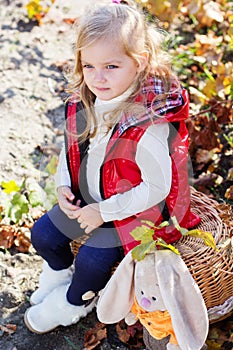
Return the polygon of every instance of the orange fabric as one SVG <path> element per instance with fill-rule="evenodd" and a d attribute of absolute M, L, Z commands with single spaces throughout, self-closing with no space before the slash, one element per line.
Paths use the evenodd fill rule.
<path fill-rule="evenodd" d="M 170 315 L 168 311 L 158 311 L 150 312 L 146 311 L 142 308 L 140 306 L 137 302 L 136 298 L 135 297 L 134 303 L 132 307 L 131 312 L 134 313 L 144 327 L 147 329 L 151 336 L 158 340 L 166 337 L 169 335 L 171 335 L 169 342 L 173 344 L 178 345 L 178 343 L 174 332 Z"/>

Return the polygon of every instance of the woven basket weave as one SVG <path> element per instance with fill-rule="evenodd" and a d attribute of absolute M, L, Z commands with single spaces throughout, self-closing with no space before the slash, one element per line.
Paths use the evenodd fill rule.
<path fill-rule="evenodd" d="M 220 250 L 216 251 L 206 245 L 202 239 L 190 236 L 186 236 L 180 239 L 175 245 L 179 251 L 190 272 L 197 283 L 202 293 L 208 312 L 210 323 L 219 321 L 227 317 L 233 313 L 233 214 L 231 209 L 227 212 L 221 210 L 219 204 L 202 193 L 191 188 L 191 205 L 192 211 L 199 215 L 203 221 L 196 228 L 206 231 L 211 232 Z M 85 242 L 82 237 L 78 240 L 72 242 L 72 248 L 76 255 L 80 245 Z"/>
<path fill-rule="evenodd" d="M 210 322 L 214 322 L 219 321 L 229 316 L 233 311 L 233 218 L 231 208 L 227 216 L 224 212 L 224 217 L 220 217 L 222 213 L 219 204 L 215 201 L 210 199 L 202 193 L 191 189 L 191 205 L 193 212 L 197 213 L 202 219 L 197 228 L 206 231 L 211 232 L 215 239 L 217 245 L 219 249 L 216 251 L 205 245 L 202 239 L 190 236 L 186 236 L 181 239 L 175 244 L 178 249 L 190 272 L 197 283 L 202 293 L 208 312 Z"/>

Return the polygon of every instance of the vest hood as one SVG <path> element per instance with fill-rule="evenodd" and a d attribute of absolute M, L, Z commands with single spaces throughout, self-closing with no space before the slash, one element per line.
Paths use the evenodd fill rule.
<path fill-rule="evenodd" d="M 123 115 L 121 120 L 119 123 L 119 136 L 127 129 L 132 126 L 139 125 L 153 121 L 153 123 L 175 122 L 179 122 L 187 119 L 189 110 L 189 100 L 187 91 L 181 87 L 178 86 L 177 82 L 173 79 L 170 83 L 170 89 L 167 93 L 164 82 L 160 79 L 156 77 L 149 77 L 145 83 L 142 87 L 141 93 L 134 99 L 134 103 L 137 103 L 145 107 L 145 113 L 139 117 L 135 115 Z"/>

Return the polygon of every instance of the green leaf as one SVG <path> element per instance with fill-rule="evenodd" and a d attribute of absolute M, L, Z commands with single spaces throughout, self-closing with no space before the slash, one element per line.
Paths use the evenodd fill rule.
<path fill-rule="evenodd" d="M 158 229 L 162 229 L 161 228 L 169 226 L 169 222 L 168 221 L 164 221 L 158 226 L 154 228 Z"/>
<path fill-rule="evenodd" d="M 41 198 L 41 193 L 34 191 L 33 191 L 28 194 L 28 200 L 32 207 L 37 207 L 35 206 L 43 205 L 42 196 Z"/>
<path fill-rule="evenodd" d="M 207 67 L 203 67 L 203 69 L 206 75 L 211 81 L 215 81 L 214 77 L 213 77 L 212 73 Z"/>
<path fill-rule="evenodd" d="M 8 194 L 13 193 L 11 192 L 16 192 L 20 191 L 20 188 L 14 180 L 9 180 L 11 181 L 7 182 L 2 181 L 1 183 L 1 187 L 2 187 L 4 192 Z"/>
<path fill-rule="evenodd" d="M 47 181 L 44 190 L 47 196 L 46 195 L 46 199 L 43 205 L 46 210 L 50 210 L 57 202 L 57 196 L 56 187 L 54 181 Z"/>
<path fill-rule="evenodd" d="M 132 258 L 135 260 L 139 261 L 144 259 L 146 254 L 147 254 L 152 251 L 155 247 L 155 241 L 151 241 L 153 242 L 143 243 L 141 244 L 132 249 Z"/>
<path fill-rule="evenodd" d="M 12 201 L 10 202 L 14 205 L 19 205 L 23 208 L 27 208 L 28 206 L 28 201 L 25 195 L 24 194 L 16 193 L 13 197 Z"/>
<path fill-rule="evenodd" d="M 136 241 L 140 241 L 145 242 L 143 243 L 149 242 L 153 239 L 152 237 L 154 233 L 154 230 L 148 226 L 142 225 L 141 227 L 137 227 L 130 233 Z"/>
<path fill-rule="evenodd" d="M 185 228 L 182 228 L 179 224 L 176 217 L 174 216 L 172 217 L 171 218 L 172 222 L 175 227 L 182 235 L 186 235 L 188 232 L 189 231 Z"/>
<path fill-rule="evenodd" d="M 10 208 L 9 217 L 14 223 L 18 223 L 22 217 L 23 213 L 20 206 L 19 205 L 15 205 Z"/>
<path fill-rule="evenodd" d="M 18 193 L 16 193 L 11 201 L 11 208 L 10 206 L 8 215 L 9 217 L 14 223 L 18 223 L 21 218 L 22 218 L 23 214 L 27 214 L 29 210 L 28 200 L 27 199 L 25 195 Z"/>
<path fill-rule="evenodd" d="M 57 196 L 55 182 L 53 181 L 47 181 L 45 185 L 44 191 L 45 191 L 48 196 Z"/>
<path fill-rule="evenodd" d="M 11 202 L 12 204 L 12 206 L 10 210 L 10 218 L 15 222 L 17 222 L 22 218 L 23 214 L 27 214 L 29 212 L 29 208 L 28 201 L 25 195 L 18 193 L 16 193 L 13 198 Z"/>

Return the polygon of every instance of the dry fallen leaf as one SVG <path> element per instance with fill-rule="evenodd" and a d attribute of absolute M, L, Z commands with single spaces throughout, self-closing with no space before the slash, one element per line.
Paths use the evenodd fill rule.
<path fill-rule="evenodd" d="M 26 235 L 26 231 L 28 231 L 23 227 L 19 227 L 16 225 L 0 225 L 0 247 L 4 248 L 5 249 L 9 249 L 14 246 L 15 246 L 17 250 L 23 253 L 28 252 L 31 245 L 31 243 L 30 238 Z"/>
<path fill-rule="evenodd" d="M 123 343 L 127 343 L 130 337 L 130 335 L 125 324 L 122 323 L 124 322 L 119 322 L 116 326 L 116 331 L 118 335 L 118 337 Z"/>
<path fill-rule="evenodd" d="M 10 335 L 14 333 L 15 333 L 15 332 L 17 328 L 18 327 L 14 324 L 7 324 L 4 326 L 5 325 L 0 325 L 0 329 L 1 331 L 6 333 Z"/>
<path fill-rule="evenodd" d="M 233 186 L 231 186 L 226 190 L 225 194 L 225 198 L 229 200 L 233 200 Z"/>
<path fill-rule="evenodd" d="M 203 149 L 198 149 L 196 153 L 196 162 L 198 163 L 202 163 L 206 164 L 212 160 L 212 155 L 210 151 Z"/>
<path fill-rule="evenodd" d="M 11 248 L 14 243 L 15 236 L 16 232 L 15 228 L 11 225 L 0 225 L 0 247 L 7 249 Z"/>
<path fill-rule="evenodd" d="M 119 340 L 127 345 L 130 350 L 135 350 L 140 348 L 144 346 L 143 337 L 143 329 L 142 324 L 138 321 L 134 324 L 130 326 L 127 325 L 124 320 L 123 320 L 116 324 L 116 330 Z"/>
<path fill-rule="evenodd" d="M 77 19 L 78 18 L 64 18 L 63 21 L 64 22 L 71 25 L 75 23 Z"/>
<path fill-rule="evenodd" d="M 17 232 L 16 238 L 14 242 L 15 246 L 16 246 L 18 251 L 23 253 L 28 252 L 31 245 L 30 239 L 22 232 Z"/>
<path fill-rule="evenodd" d="M 90 350 L 94 349 L 100 344 L 101 340 L 105 339 L 107 336 L 107 334 L 106 325 L 102 323 L 98 322 L 97 322 L 94 328 L 91 329 L 86 332 L 84 338 L 84 349 L 82 350 Z"/>

